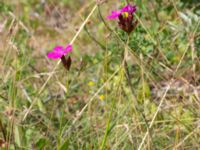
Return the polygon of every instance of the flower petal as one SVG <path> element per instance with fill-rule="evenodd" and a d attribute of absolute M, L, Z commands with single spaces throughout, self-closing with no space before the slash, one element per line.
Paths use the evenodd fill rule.
<path fill-rule="evenodd" d="M 131 14 L 133 14 L 136 10 L 136 5 L 131 5 L 129 4 L 127 5 L 121 9 L 122 14 L 123 12 L 127 12 Z"/>
<path fill-rule="evenodd" d="M 48 58 L 53 59 L 57 59 L 62 57 L 63 55 L 63 53 L 58 52 L 54 51 L 53 52 L 49 52 L 47 55 Z"/>
<path fill-rule="evenodd" d="M 62 47 L 64 46 L 59 46 L 59 45 L 53 48 L 53 51 L 52 51 L 47 54 L 48 58 L 55 59 L 61 58 L 64 54 L 65 55 L 72 50 L 72 45 L 69 44 L 69 46 L 68 44 L 66 48 Z"/>
<path fill-rule="evenodd" d="M 67 45 L 67 46 L 64 50 L 64 54 L 66 54 L 71 51 L 73 50 L 71 49 L 73 49 L 71 44 Z"/>
<path fill-rule="evenodd" d="M 106 18 L 111 20 L 112 19 L 116 19 L 120 16 L 122 12 L 120 11 L 113 11 L 112 10 L 111 15 L 107 16 L 108 17 Z"/>
<path fill-rule="evenodd" d="M 64 47 L 63 46 L 59 46 L 59 45 L 55 47 L 52 49 L 55 51 L 63 51 Z"/>

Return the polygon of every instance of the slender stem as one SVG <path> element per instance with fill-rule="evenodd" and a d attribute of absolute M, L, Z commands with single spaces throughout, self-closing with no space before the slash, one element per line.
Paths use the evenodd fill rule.
<path fill-rule="evenodd" d="M 125 45 L 124 54 L 124 58 L 123 63 L 124 61 L 123 66 L 124 64 L 125 73 L 128 84 L 128 86 L 129 86 L 132 93 L 134 96 L 134 91 L 133 87 L 131 83 L 131 77 L 128 67 L 127 59 L 128 53 L 128 46 L 130 37 L 129 34 Z M 136 100 L 135 103 L 137 107 L 138 105 L 137 101 Z"/>
<path fill-rule="evenodd" d="M 106 47 L 93 36 L 88 30 L 87 26 L 84 27 L 84 28 L 89 37 L 98 45 L 103 49 L 106 50 Z"/>
<path fill-rule="evenodd" d="M 73 44 L 76 39 L 79 35 L 82 30 L 88 21 L 89 19 L 92 15 L 98 6 L 96 5 L 95 5 L 87 17 L 84 21 L 79 29 L 71 41 L 70 44 Z"/>
<path fill-rule="evenodd" d="M 114 104 L 114 100 L 113 99 L 111 110 L 110 112 L 108 121 L 106 127 L 106 132 L 105 132 L 103 140 L 101 145 L 100 150 L 104 150 L 105 148 L 105 146 L 108 135 L 112 128 L 111 129 L 110 124 L 112 117 L 114 106 L 115 102 Z"/>
<path fill-rule="evenodd" d="M 126 58 L 127 60 L 128 51 L 128 47 L 127 49 L 129 42 L 129 38 L 131 37 L 128 36 L 125 46 L 124 55 L 124 66 L 126 74 L 126 77 L 128 81 L 128 86 L 129 84 L 132 93 L 134 93 L 133 86 L 131 84 L 131 76 L 128 68 L 128 64 Z"/>
<path fill-rule="evenodd" d="M 5 142 L 6 140 L 6 133 L 4 129 L 3 124 L 1 120 L 1 117 L 0 120 L 0 128 L 2 132 L 4 140 Z"/>
<path fill-rule="evenodd" d="M 0 96 L 1 98 L 5 100 L 7 100 L 9 99 L 1 95 Z"/>

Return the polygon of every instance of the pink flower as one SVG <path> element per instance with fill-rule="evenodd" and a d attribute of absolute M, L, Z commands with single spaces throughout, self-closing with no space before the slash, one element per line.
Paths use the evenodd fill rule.
<path fill-rule="evenodd" d="M 116 19 L 121 15 L 121 11 L 113 11 L 112 10 L 111 15 L 107 16 L 107 19 L 113 20 L 111 19 Z"/>
<path fill-rule="evenodd" d="M 136 5 L 127 4 L 126 6 L 121 9 L 121 11 L 122 13 L 127 12 L 130 14 L 132 14 L 136 12 Z"/>
<path fill-rule="evenodd" d="M 55 46 L 57 47 L 53 48 L 53 51 L 52 51 L 47 54 L 48 58 L 52 59 L 56 59 L 60 58 L 65 55 L 69 53 L 72 49 L 72 45 L 68 44 L 70 45 L 67 45 L 67 47 L 59 46 Z"/>
<path fill-rule="evenodd" d="M 116 10 L 111 12 L 111 15 L 107 16 L 107 19 L 111 19 L 110 20 L 114 19 L 118 19 L 118 17 L 124 13 L 128 13 L 128 15 L 133 15 L 134 12 L 135 14 L 136 9 L 136 5 L 126 4 L 128 5 L 124 6 L 121 10 Z"/>
<path fill-rule="evenodd" d="M 107 16 L 107 19 L 113 20 L 116 19 L 120 20 L 118 22 L 119 27 L 123 30 L 129 34 L 134 30 L 137 25 L 137 22 L 134 17 L 134 13 L 136 12 L 136 5 L 126 4 L 128 5 L 124 6 L 121 10 L 112 11 L 111 14 L 112 15 Z"/>

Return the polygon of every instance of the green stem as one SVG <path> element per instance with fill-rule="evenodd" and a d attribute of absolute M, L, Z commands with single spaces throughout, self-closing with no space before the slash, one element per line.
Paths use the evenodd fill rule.
<path fill-rule="evenodd" d="M 131 83 L 131 76 L 128 68 L 128 64 L 126 58 L 128 53 L 128 49 L 129 39 L 130 38 L 128 34 L 128 37 L 125 45 L 124 56 L 124 64 L 125 72 L 129 87 L 130 87 L 132 93 L 134 93 L 134 91 L 133 87 Z M 137 104 L 137 101 L 136 102 Z"/>
<path fill-rule="evenodd" d="M 93 36 L 88 30 L 87 26 L 85 26 L 84 29 L 90 38 L 98 45 L 103 49 L 106 50 L 106 47 Z"/>
<path fill-rule="evenodd" d="M 127 4 L 129 4 L 129 0 L 126 0 Z"/>
<path fill-rule="evenodd" d="M 106 132 L 105 132 L 103 140 L 101 145 L 100 150 L 104 150 L 105 149 L 105 145 L 108 135 L 110 132 L 112 128 L 111 126 L 110 128 L 110 122 L 112 117 L 114 106 L 114 101 L 113 99 L 111 110 L 110 112 L 108 121 L 106 127 Z"/>
<path fill-rule="evenodd" d="M 6 133 L 4 129 L 3 124 L 1 120 L 1 117 L 0 119 L 0 128 L 3 135 L 4 141 L 6 141 Z"/>

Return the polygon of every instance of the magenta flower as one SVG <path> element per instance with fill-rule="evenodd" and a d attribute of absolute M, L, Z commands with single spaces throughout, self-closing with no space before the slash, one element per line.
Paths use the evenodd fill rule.
<path fill-rule="evenodd" d="M 133 15 L 136 11 L 136 5 L 126 4 L 128 5 L 124 6 L 121 10 L 112 11 L 111 14 L 112 15 L 107 16 L 107 19 L 113 20 L 118 19 L 119 21 L 118 23 L 120 28 L 122 29 L 129 34 L 133 31 L 137 24 L 137 21 L 134 20 L 134 16 Z"/>
<path fill-rule="evenodd" d="M 132 14 L 136 12 L 136 5 L 127 4 L 126 6 L 121 9 L 122 13 L 125 12 L 129 12 L 127 13 Z"/>
<path fill-rule="evenodd" d="M 134 15 L 132 14 L 136 12 L 136 5 L 126 4 L 128 5 L 124 6 L 121 10 L 116 10 L 111 12 L 111 15 L 107 16 L 107 19 L 112 19 L 110 20 L 115 19 L 116 19 L 121 15 L 124 13 L 126 15 L 128 12 L 128 15 Z"/>
<path fill-rule="evenodd" d="M 107 19 L 113 20 L 111 19 L 116 19 L 120 16 L 122 12 L 120 11 L 113 11 L 112 10 L 111 15 L 107 16 Z"/>
<path fill-rule="evenodd" d="M 64 56 L 69 53 L 72 49 L 72 45 L 68 44 L 70 45 L 67 45 L 67 47 L 59 46 L 55 46 L 57 47 L 53 48 L 53 51 L 52 51 L 47 54 L 48 58 L 53 59 L 63 58 L 61 57 Z"/>

